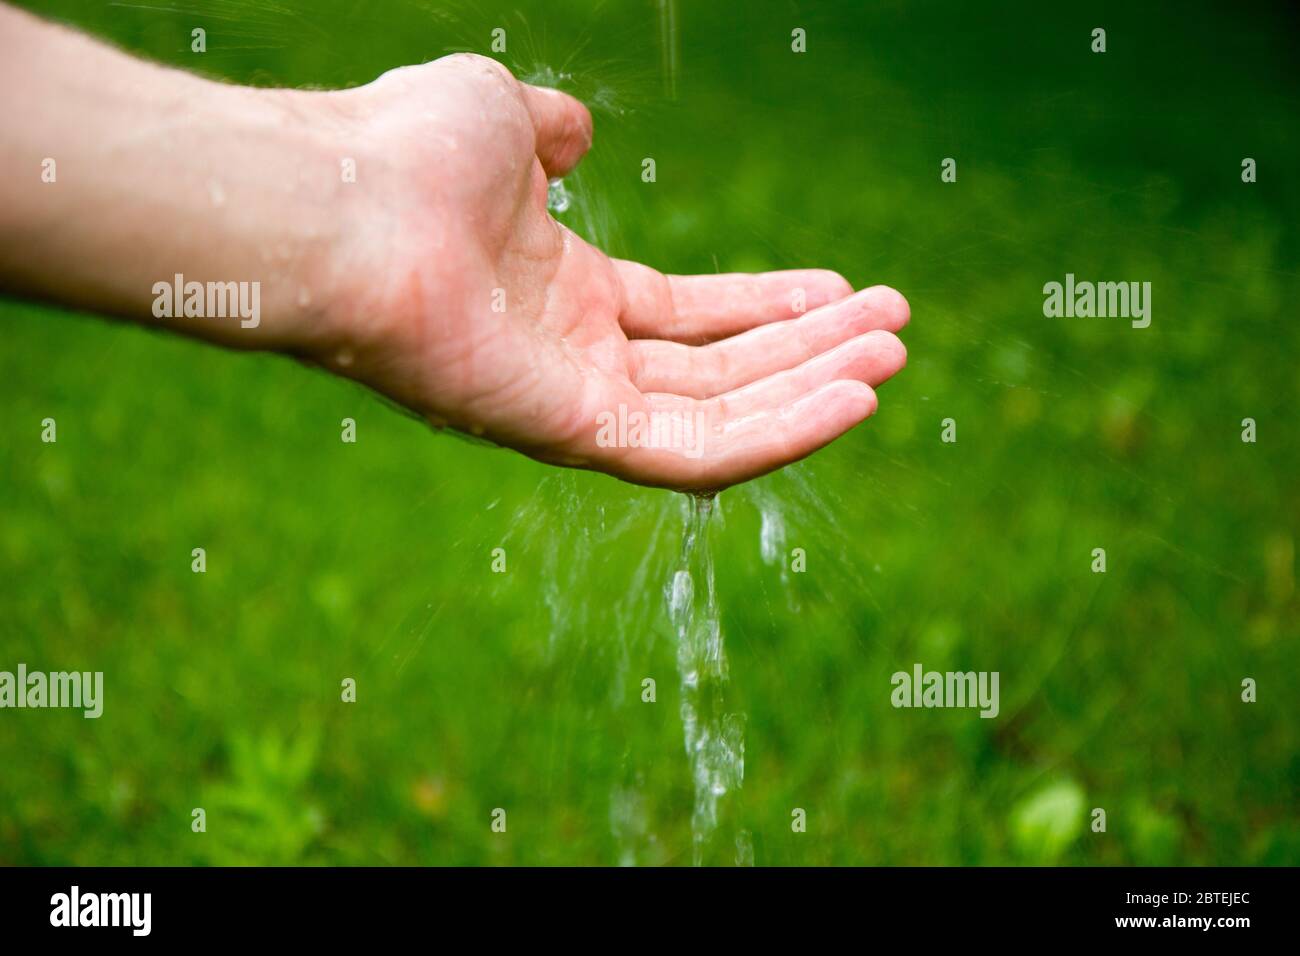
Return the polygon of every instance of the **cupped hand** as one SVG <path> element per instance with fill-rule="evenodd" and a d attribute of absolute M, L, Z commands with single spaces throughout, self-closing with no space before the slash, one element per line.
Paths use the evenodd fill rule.
<path fill-rule="evenodd" d="M 356 90 L 332 95 L 359 156 L 347 240 L 335 268 L 345 292 L 335 298 L 348 343 L 319 360 L 397 400 L 435 424 L 481 436 L 545 462 L 599 470 L 628 481 L 683 490 L 714 490 L 760 475 L 808 455 L 871 415 L 877 407 L 875 388 L 903 367 L 907 353 L 895 334 L 909 321 L 908 303 L 896 291 L 880 285 L 854 293 L 842 276 L 821 269 L 746 275 L 669 276 L 639 264 L 609 258 L 549 215 L 546 202 L 548 178 L 565 175 L 592 145 L 592 120 L 585 107 L 565 94 L 520 83 L 498 62 L 474 55 L 456 55 L 420 66 L 399 68 Z"/>

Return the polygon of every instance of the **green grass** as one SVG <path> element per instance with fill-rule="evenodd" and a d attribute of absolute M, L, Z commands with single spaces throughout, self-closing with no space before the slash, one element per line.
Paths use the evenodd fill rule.
<path fill-rule="evenodd" d="M 566 220 L 616 253 L 680 272 L 828 265 L 859 285 L 888 282 L 912 301 L 908 370 L 882 390 L 879 416 L 805 464 L 722 496 L 726 525 L 714 540 L 734 706 L 748 715 L 745 783 L 708 858 L 727 862 L 729 832 L 748 828 L 759 864 L 1300 864 L 1300 655 L 1297 651 L 1297 234 L 1294 15 L 1278 7 L 1090 5 L 1089 12 L 889 3 L 861 13 L 826 6 L 681 4 L 677 100 L 665 98 L 655 5 L 364 3 L 184 3 L 185 12 L 68 2 L 33 4 L 148 55 L 247 83 L 338 86 L 457 49 L 486 50 L 492 26 L 508 28 L 512 67 L 568 74 L 560 82 L 596 104 L 597 148 L 573 183 L 580 206 Z M 13 710 L 0 713 L 0 862 L 56 864 L 276 863 L 532 864 L 689 862 L 691 793 L 662 591 L 682 527 L 674 496 L 568 473 L 430 432 L 352 386 L 277 358 L 234 354 L 137 329 L 7 301 L 0 303 L 0 666 L 105 671 L 105 715 Z M 892 709 L 889 676 L 920 661 L 929 669 L 1000 671 L 1002 715 Z M 1153 324 L 1043 318 L 1041 287 L 1064 276 L 1153 282 Z M 784 575 L 759 559 L 757 502 L 782 502 L 789 546 L 806 548 L 808 572 Z M 194 25 L 208 29 L 208 54 L 187 52 Z M 1240 182 L 1241 157 L 1258 159 L 1259 183 Z M 789 52 L 792 27 L 808 30 L 808 54 Z M 1096 25 L 1108 28 L 1108 53 L 1087 51 Z M 208 573 L 190 573 L 191 548 L 207 548 Z M 358 421 L 358 443 L 339 442 L 341 418 Z M 58 420 L 58 443 L 39 442 L 42 418 Z M 1107 574 L 1090 573 L 1092 548 L 1107 548 Z M 939 162 L 957 158 L 958 182 L 940 183 Z M 342 678 L 358 680 L 357 703 L 339 702 Z M 642 157 L 656 158 L 658 182 L 640 183 Z M 1239 701 L 1243 677 L 1258 681 L 1258 703 Z M 508 573 L 489 572 L 495 547 L 507 547 Z M 207 809 L 208 833 L 190 832 L 192 808 Z M 657 679 L 658 702 L 640 703 L 642 678 Z M 508 809 L 508 833 L 490 832 L 494 807 Z M 1107 833 L 1088 829 L 1091 808 L 1107 810 Z M 1240 441 L 1242 418 L 1257 419 L 1258 443 Z M 790 832 L 794 807 L 808 811 L 808 833 Z M 940 442 L 940 420 L 952 417 L 959 441 Z"/>

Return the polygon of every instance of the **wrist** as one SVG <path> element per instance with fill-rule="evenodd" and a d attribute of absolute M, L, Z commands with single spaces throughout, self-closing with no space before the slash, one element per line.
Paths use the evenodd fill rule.
<path fill-rule="evenodd" d="M 278 349 L 312 357 L 346 347 L 351 335 L 351 316 L 339 303 L 350 283 L 348 248 L 359 220 L 349 144 L 353 139 L 351 122 L 329 93 L 218 86 L 212 108 L 230 143 L 231 183 L 228 195 L 220 196 L 221 237 L 231 242 L 246 276 L 260 283 L 265 324 L 248 338 L 250 347 Z"/>
<path fill-rule="evenodd" d="M 286 337 L 274 345 L 349 375 L 353 359 L 389 345 L 386 327 L 389 299 L 385 284 L 394 253 L 390 246 L 409 197 L 388 190 L 389 184 L 403 181 L 393 168 L 401 159 L 373 146 L 376 132 L 368 127 L 374 106 L 366 87 L 342 91 L 242 90 L 263 102 L 252 110 L 257 125 L 277 131 L 281 151 L 294 167 L 286 193 L 289 205 L 290 232 L 274 299 L 279 305 Z"/>

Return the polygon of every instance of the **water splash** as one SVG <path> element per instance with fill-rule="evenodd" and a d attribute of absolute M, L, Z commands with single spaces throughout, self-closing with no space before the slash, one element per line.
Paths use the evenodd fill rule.
<path fill-rule="evenodd" d="M 482 556 L 500 545 L 509 555 L 510 574 L 482 575 L 454 597 L 440 593 L 374 649 L 375 659 L 390 659 L 399 670 L 430 644 L 449 607 L 495 601 L 511 593 L 531 604 L 528 632 L 546 637 L 535 644 L 540 662 L 577 660 L 609 690 L 604 699 L 617 726 L 628 729 L 621 766 L 609 777 L 609 829 L 616 852 L 611 861 L 626 865 L 663 865 L 685 857 L 681 844 L 666 837 L 681 825 L 677 808 L 663 798 L 659 721 L 645 722 L 641 682 L 669 652 L 680 675 L 679 716 L 686 760 L 669 772 L 674 779 L 684 768 L 691 781 L 692 860 L 696 863 L 753 865 L 757 854 L 741 801 L 747 728 L 744 717 L 725 707 L 733 697 L 714 575 L 715 549 L 726 546 L 726 573 L 744 577 L 757 616 L 765 613 L 775 629 L 797 620 L 826 629 L 860 628 L 863 614 L 880 616 L 877 576 L 886 560 L 844 560 L 863 551 L 859 537 L 871 510 L 890 506 L 878 477 L 861 484 L 843 493 L 805 462 L 725 492 L 727 528 L 720 498 L 706 499 L 621 485 L 574 470 L 551 469 L 536 485 L 515 487 L 479 507 L 481 515 L 451 547 L 474 546 Z M 794 554 L 807 550 L 813 573 L 795 573 Z M 837 451 L 829 448 L 820 459 L 833 461 Z"/>
<path fill-rule="evenodd" d="M 694 806 L 692 815 L 693 861 L 698 867 L 718 823 L 719 799 L 742 785 L 744 769 L 744 715 L 726 712 L 725 689 L 729 674 L 721 628 L 709 534 L 720 511 L 715 496 L 690 496 L 688 502 L 680 561 L 665 590 L 669 616 L 676 635 L 676 653 L 681 689 L 681 715 L 684 743 L 694 786 Z M 737 838 L 737 860 L 752 860 L 752 850 L 746 853 L 743 838 Z"/>

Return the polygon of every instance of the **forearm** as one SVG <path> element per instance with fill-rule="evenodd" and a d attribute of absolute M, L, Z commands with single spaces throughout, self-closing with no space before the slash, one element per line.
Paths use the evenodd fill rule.
<path fill-rule="evenodd" d="M 162 325 L 239 347 L 282 347 L 306 351 L 333 334 L 320 307 L 330 299 L 335 248 L 346 225 L 339 209 L 343 182 L 337 132 L 324 94 L 235 87 L 141 61 L 78 34 L 0 5 L 0 235 L 0 289 Z M 242 284 L 243 308 L 239 315 L 209 315 L 209 295 L 185 305 L 184 286 L 218 284 L 214 311 L 231 312 L 223 297 L 228 283 Z M 183 295 L 161 292 L 179 284 Z"/>

